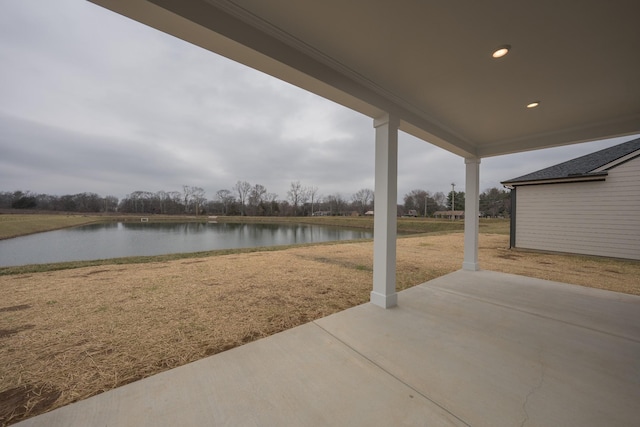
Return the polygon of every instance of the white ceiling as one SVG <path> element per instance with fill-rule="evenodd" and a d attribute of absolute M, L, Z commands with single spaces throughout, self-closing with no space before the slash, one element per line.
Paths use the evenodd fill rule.
<path fill-rule="evenodd" d="M 529 1 L 503 0 L 466 1 L 372 0 L 93 0 L 100 5 L 313 92 L 374 118 L 387 111 L 400 117 L 402 130 L 460 155 L 484 157 L 605 138 L 640 133 L 640 0 L 545 0 Z M 511 52 L 501 60 L 490 57 L 493 50 L 504 43 L 512 46 Z M 526 109 L 527 102 L 541 100 L 539 108 Z"/>

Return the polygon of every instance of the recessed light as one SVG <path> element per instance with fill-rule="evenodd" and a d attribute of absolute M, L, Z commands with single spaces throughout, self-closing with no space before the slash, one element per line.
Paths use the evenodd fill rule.
<path fill-rule="evenodd" d="M 526 108 L 530 109 L 538 107 L 540 105 L 540 101 L 535 101 L 528 104 L 527 104 Z"/>
<path fill-rule="evenodd" d="M 498 48 L 492 53 L 492 57 L 497 59 L 502 57 L 506 55 L 510 51 L 511 47 L 510 45 L 503 45 Z"/>

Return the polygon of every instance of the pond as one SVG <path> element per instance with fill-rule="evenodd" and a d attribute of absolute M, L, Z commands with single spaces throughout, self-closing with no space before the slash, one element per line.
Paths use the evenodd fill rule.
<path fill-rule="evenodd" d="M 227 249 L 307 243 L 373 238 L 373 231 L 314 225 L 292 224 L 173 223 L 124 223 L 120 222 L 95 224 L 20 237 L 0 241 L 0 267 L 34 264 L 114 258 L 132 256 L 143 256 L 204 251 L 219 249 Z"/>

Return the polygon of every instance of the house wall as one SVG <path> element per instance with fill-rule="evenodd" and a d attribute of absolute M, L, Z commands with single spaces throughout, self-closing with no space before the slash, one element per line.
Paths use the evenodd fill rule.
<path fill-rule="evenodd" d="M 610 170 L 606 181 L 560 184 L 521 186 L 517 187 L 516 247 L 523 248 L 634 259 L 640 259 L 640 156 Z"/>

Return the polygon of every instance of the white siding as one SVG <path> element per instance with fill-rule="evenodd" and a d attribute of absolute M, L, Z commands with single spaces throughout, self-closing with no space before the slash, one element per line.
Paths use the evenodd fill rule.
<path fill-rule="evenodd" d="M 543 250 L 636 259 L 640 259 L 640 156 L 610 170 L 605 181 L 577 183 L 518 186 L 516 198 L 517 205 L 516 216 L 516 247 Z"/>

